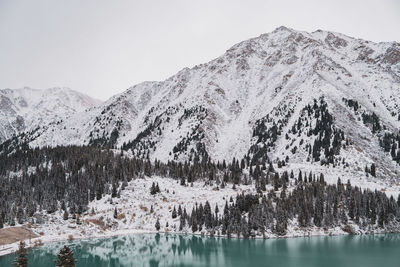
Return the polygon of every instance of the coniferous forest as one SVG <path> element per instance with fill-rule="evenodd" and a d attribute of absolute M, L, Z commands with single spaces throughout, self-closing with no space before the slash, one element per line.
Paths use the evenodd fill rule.
<path fill-rule="evenodd" d="M 236 159 L 229 163 L 205 161 L 194 164 L 182 163 L 171 161 L 164 164 L 158 161 L 152 162 L 148 159 L 139 159 L 126 156 L 122 150 L 111 150 L 94 147 L 82 147 L 72 146 L 66 147 L 31 149 L 0 156 L 0 228 L 6 223 L 12 226 L 17 223 L 36 222 L 35 212 L 44 211 L 50 214 L 58 210 L 74 217 L 87 211 L 89 202 L 107 195 L 118 198 L 130 180 L 154 176 L 167 177 L 177 179 L 177 186 L 186 186 L 197 180 L 216 185 L 220 188 L 242 184 L 254 186 L 256 194 L 239 194 L 234 198 L 227 199 L 223 210 L 211 207 L 208 202 L 198 204 L 190 211 L 180 205 L 171 215 L 180 219 L 179 230 L 189 227 L 194 233 L 204 230 L 229 236 L 233 234 L 244 237 L 249 237 L 269 231 L 279 235 L 285 235 L 289 222 L 297 222 L 300 227 L 322 227 L 327 229 L 338 226 L 346 226 L 350 222 L 367 232 L 376 229 L 384 229 L 388 231 L 396 231 L 400 224 L 400 198 L 389 197 L 383 192 L 359 188 L 339 179 L 336 185 L 329 185 L 325 182 L 323 173 L 318 174 L 297 172 L 279 171 L 268 160 L 252 166 L 250 158 L 245 158 L 240 161 Z M 154 184 L 148 194 L 154 195 L 160 192 L 159 184 Z M 345 228 L 349 233 L 354 231 L 350 228 Z"/>

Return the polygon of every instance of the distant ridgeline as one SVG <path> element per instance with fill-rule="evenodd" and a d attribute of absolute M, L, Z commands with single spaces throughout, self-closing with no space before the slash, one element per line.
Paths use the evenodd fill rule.
<path fill-rule="evenodd" d="M 351 148 L 364 157 L 369 156 L 364 162 L 376 161 L 368 154 L 370 148 L 362 148 L 354 136 L 347 134 L 335 123 L 336 119 L 333 114 L 323 96 L 318 99 L 314 99 L 302 108 L 298 117 L 289 124 L 289 120 L 294 112 L 288 105 L 283 105 L 255 122 L 252 132 L 250 145 L 242 157 L 247 166 L 265 165 L 272 161 L 277 162 L 278 166 L 283 166 L 290 162 L 299 162 L 347 168 L 351 160 L 346 153 Z M 137 135 L 134 139 L 117 146 L 121 122 L 118 120 L 118 127 L 113 129 L 110 136 L 106 135 L 95 138 L 91 135 L 87 145 L 104 149 L 121 149 L 130 153 L 137 159 L 146 160 L 150 158 L 157 158 L 157 154 L 152 154 L 159 144 L 149 136 L 153 135 L 160 136 L 163 130 L 162 124 L 170 121 L 170 114 L 175 115 L 169 109 L 166 113 L 156 117 L 153 122 L 149 122 L 148 127 Z M 347 107 L 348 112 L 352 113 L 355 120 L 362 122 L 362 127 L 366 126 L 372 141 L 376 141 L 378 150 L 374 152 L 385 152 L 382 159 L 386 165 L 395 164 L 400 164 L 400 134 L 389 127 L 374 113 L 365 109 L 355 100 L 343 98 L 343 102 Z M 179 122 L 191 116 L 195 116 L 199 121 L 192 129 L 191 133 L 181 139 L 169 152 L 171 160 L 184 162 L 186 160 L 190 164 L 203 164 L 214 160 L 209 154 L 211 145 L 205 145 L 205 130 L 199 131 L 200 126 L 207 115 L 207 110 L 201 106 L 197 106 L 189 110 L 184 110 L 183 115 L 179 118 Z M 17 150 L 29 150 L 33 143 L 40 135 L 43 129 L 37 128 L 28 132 L 24 132 L 7 140 L 0 144 L 0 154 L 10 154 Z M 366 172 L 376 176 L 371 170 L 377 167 L 375 163 L 362 166 Z M 278 145 L 285 144 L 281 148 L 283 153 L 275 153 Z M 358 169 L 358 162 L 349 169 Z M 362 136 L 366 140 L 367 136 Z"/>
<path fill-rule="evenodd" d="M 305 151 L 307 162 L 318 162 L 322 165 L 334 164 L 334 166 L 345 165 L 345 159 L 340 156 L 341 148 L 346 148 L 350 143 L 343 131 L 334 125 L 334 119 L 323 97 L 319 99 L 314 99 L 311 104 L 304 106 L 299 117 L 292 126 L 287 124 L 294 110 L 285 105 L 274 112 L 282 118 L 277 119 L 267 115 L 255 122 L 252 137 L 254 141 L 243 158 L 247 165 L 267 164 L 270 160 L 268 153 L 275 148 L 278 138 L 284 135 L 287 144 L 285 148 L 286 156 L 282 158 L 270 159 L 276 161 L 283 166 L 289 162 L 291 156 L 295 156 L 300 150 Z M 188 153 L 187 162 L 191 164 L 199 164 L 213 160 L 209 155 L 208 148 L 204 143 L 204 132 L 198 133 L 200 123 L 195 125 L 191 133 L 176 144 L 170 152 L 174 155 L 174 160 L 181 161 L 178 156 L 186 152 Z M 163 121 L 169 121 L 168 112 L 162 116 L 157 116 L 153 122 L 133 140 L 122 144 L 120 148 L 133 154 L 136 158 L 147 159 L 157 144 L 147 137 L 152 134 L 161 135 L 162 130 L 160 126 Z M 9 154 L 16 150 L 27 150 L 40 132 L 40 127 L 29 132 L 24 132 L 7 140 L 0 144 L 0 154 Z M 109 137 L 104 136 L 89 140 L 88 145 L 105 149 L 118 149 L 116 142 L 120 132 L 115 128 Z M 387 152 L 388 145 L 394 160 L 400 157 L 400 149 L 396 149 L 400 143 L 400 135 L 386 134 L 380 142 Z M 203 121 L 208 112 L 201 107 L 196 106 L 193 110 L 185 110 L 183 115 L 179 120 L 184 119 L 193 114 L 200 118 L 199 123 Z M 286 126 L 290 126 L 288 132 L 284 134 L 283 130 Z M 196 144 L 189 152 L 188 148 L 191 143 Z M 295 142 L 297 137 L 303 137 L 299 142 Z M 380 125 L 379 121 L 375 124 Z"/>
<path fill-rule="evenodd" d="M 400 231 L 400 197 L 396 200 L 379 191 L 363 190 L 348 183 L 344 184 L 339 179 L 336 185 L 328 185 L 324 180 L 324 174 L 296 173 L 276 170 L 268 159 L 258 164 L 253 164 L 248 156 L 241 160 L 235 159 L 230 163 L 205 161 L 193 164 L 171 161 L 165 163 L 129 157 L 125 155 L 123 150 L 101 149 L 97 147 L 88 147 L 69 146 L 63 147 L 17 150 L 10 154 L 0 156 L 0 226 L 35 221 L 35 213 L 42 211 L 49 213 L 61 210 L 75 218 L 77 214 L 86 213 L 89 202 L 107 195 L 117 199 L 132 179 L 139 179 L 145 176 L 154 176 L 169 177 L 181 181 L 177 186 L 187 186 L 192 182 L 200 180 L 219 188 L 241 184 L 254 184 L 257 194 L 238 195 L 235 202 L 232 198 L 226 202 L 223 212 L 216 209 L 212 212 L 209 202 L 197 205 L 189 214 L 184 207 L 179 207 L 172 216 L 180 216 L 180 230 L 186 225 L 191 227 L 194 233 L 205 229 L 229 235 L 235 233 L 248 238 L 254 231 L 263 232 L 269 230 L 279 235 L 285 235 L 289 221 L 296 221 L 300 227 L 309 227 L 313 226 L 329 228 L 337 226 L 345 226 L 352 222 L 365 231 L 373 231 L 377 229 L 388 231 Z"/>

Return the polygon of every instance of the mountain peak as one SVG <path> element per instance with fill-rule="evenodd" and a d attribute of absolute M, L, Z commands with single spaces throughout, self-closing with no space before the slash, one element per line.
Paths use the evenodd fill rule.
<path fill-rule="evenodd" d="M 295 30 L 282 25 L 282 26 L 277 27 L 274 31 L 273 29 L 273 32 L 286 31 L 292 32 L 295 31 Z"/>
<path fill-rule="evenodd" d="M 304 166 L 312 163 L 312 148 L 317 137 L 342 130 L 335 140 L 351 140 L 345 149 L 335 152 L 342 160 L 358 153 L 359 163 L 349 163 L 349 169 L 357 170 L 356 164 L 364 166 L 375 159 L 386 159 L 381 162 L 390 173 L 400 170 L 380 149 L 380 136 L 369 131 L 363 122 L 377 117 L 388 132 L 399 128 L 400 100 L 399 62 L 398 49 L 389 43 L 375 43 L 353 38 L 337 33 L 319 30 L 312 33 L 295 30 L 282 26 L 271 32 L 236 44 L 220 57 L 192 68 L 186 68 L 164 81 L 141 83 L 89 110 L 74 113 L 60 123 L 42 124 L 34 136 L 26 135 L 31 146 L 59 145 L 76 144 L 121 147 L 136 156 L 161 160 L 197 161 L 209 158 L 213 160 L 229 160 L 247 155 L 254 157 L 268 157 L 276 161 L 289 158 L 289 162 Z M 314 134 L 323 118 L 331 123 L 325 133 L 321 135 Z M 324 140 L 325 144 L 332 144 L 333 140 Z M 320 154 L 331 152 L 328 148 Z M 355 124 L 360 131 L 354 131 Z M 353 107 L 356 100 L 356 113 Z M 368 144 L 364 140 L 373 140 Z"/>
<path fill-rule="evenodd" d="M 0 114 L 3 114 L 0 118 L 0 143 L 5 140 L 21 132 L 35 129 L 40 126 L 53 122 L 55 120 L 61 120 L 78 112 L 82 112 L 89 108 L 97 107 L 102 102 L 86 95 L 65 87 L 56 87 L 45 89 L 34 89 L 26 86 L 18 89 L 0 89 Z"/>

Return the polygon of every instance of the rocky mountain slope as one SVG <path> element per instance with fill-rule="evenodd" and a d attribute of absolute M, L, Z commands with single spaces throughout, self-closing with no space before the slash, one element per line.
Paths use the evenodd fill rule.
<path fill-rule="evenodd" d="M 210 158 L 219 161 L 245 158 L 249 162 L 263 162 L 270 160 L 279 165 L 290 165 L 298 168 L 336 170 L 332 175 L 337 177 L 346 173 L 362 176 L 383 177 L 398 184 L 400 155 L 398 130 L 400 126 L 400 44 L 395 42 L 387 43 L 376 43 L 346 36 L 342 34 L 318 30 L 311 33 L 280 27 L 270 33 L 236 44 L 219 57 L 207 63 L 184 69 L 167 80 L 159 82 L 145 82 L 132 87 L 95 108 L 73 114 L 69 118 L 46 124 L 9 142 L 8 147 L 26 141 L 31 147 L 48 145 L 85 144 L 125 148 L 137 156 L 155 158 L 162 160 L 199 161 Z"/>
<path fill-rule="evenodd" d="M 53 121 L 58 120 L 65 119 L 74 114 L 99 105 L 101 101 L 95 99 L 67 88 L 51 88 L 44 90 L 34 89 L 26 87 L 21 89 L 0 89 L 0 143 L 5 140 L 24 131 L 30 131 Z"/>

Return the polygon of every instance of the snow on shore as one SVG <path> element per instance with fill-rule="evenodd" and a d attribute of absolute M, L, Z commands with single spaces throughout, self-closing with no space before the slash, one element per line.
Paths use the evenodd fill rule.
<path fill-rule="evenodd" d="M 45 224 L 34 224 L 27 227 L 40 236 L 26 241 L 27 246 L 32 247 L 39 243 L 60 242 L 75 239 L 91 239 L 121 235 L 149 233 L 156 233 L 155 224 L 159 217 L 161 228 L 159 232 L 185 233 L 192 234 L 192 230 L 187 227 L 179 232 L 179 216 L 172 220 L 172 210 L 180 205 L 190 213 L 194 205 L 209 201 L 213 211 L 217 204 L 221 214 L 226 201 L 232 196 L 234 200 L 236 195 L 242 193 L 255 193 L 254 185 L 238 185 L 233 190 L 231 183 L 222 189 L 214 185 L 207 185 L 203 182 L 194 182 L 192 186 L 181 186 L 178 180 L 167 178 L 153 177 L 132 180 L 125 189 L 121 191 L 120 198 L 113 198 L 111 203 L 111 195 L 106 195 L 100 200 L 95 200 L 89 204 L 89 210 L 80 217 L 81 224 L 77 224 L 77 219 L 72 219 L 70 215 L 68 220 L 64 220 L 62 211 L 58 211 L 53 214 L 42 214 L 45 218 Z M 339 227 L 327 230 L 315 227 L 305 229 L 297 227 L 297 222 L 290 221 L 288 227 L 287 234 L 283 237 L 292 237 L 348 234 Z M 0 256 L 15 252 L 18 247 L 18 242 L 0 246 Z M 153 182 L 159 184 L 161 192 L 155 195 L 150 195 L 150 188 Z M 277 236 L 270 232 L 266 232 L 265 238 L 276 238 Z M 362 233 L 356 225 L 352 225 L 356 233 Z M 113 218 L 115 207 L 117 208 L 117 219 Z M 150 211 L 153 205 L 153 212 Z M 261 235 L 256 237 L 263 238 Z M 267 189 L 271 189 L 270 185 Z"/>

